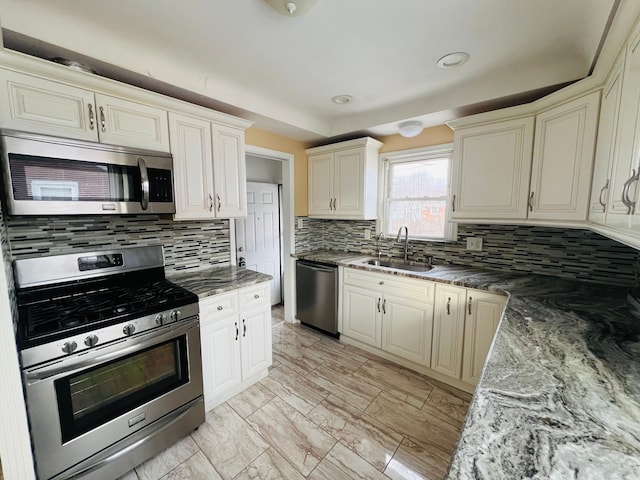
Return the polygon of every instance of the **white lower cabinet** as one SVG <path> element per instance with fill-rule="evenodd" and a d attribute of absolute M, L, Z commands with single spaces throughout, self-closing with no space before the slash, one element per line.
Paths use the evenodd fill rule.
<path fill-rule="evenodd" d="M 460 378 L 461 374 L 465 313 L 466 289 L 448 285 L 436 284 L 432 354 L 431 368 L 439 372 L 454 378 Z"/>
<path fill-rule="evenodd" d="M 259 284 L 209 297 L 200 301 L 202 364 L 205 407 L 208 411 L 267 375 L 268 369 L 272 362 L 271 320 L 268 281 Z M 249 295 L 255 300 L 249 303 L 244 299 Z"/>

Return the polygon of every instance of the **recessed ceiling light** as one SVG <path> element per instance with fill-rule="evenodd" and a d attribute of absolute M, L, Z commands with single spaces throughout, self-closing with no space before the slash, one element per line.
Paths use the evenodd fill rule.
<path fill-rule="evenodd" d="M 444 69 L 459 67 L 468 61 L 470 57 L 469 53 L 465 52 L 455 52 L 442 56 L 437 62 L 437 66 Z"/>
<path fill-rule="evenodd" d="M 337 95 L 333 97 L 332 97 L 331 101 L 336 104 L 340 105 L 347 104 L 353 101 L 353 97 L 349 95 Z"/>

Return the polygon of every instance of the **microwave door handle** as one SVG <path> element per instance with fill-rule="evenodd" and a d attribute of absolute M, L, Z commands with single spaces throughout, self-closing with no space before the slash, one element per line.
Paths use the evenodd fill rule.
<path fill-rule="evenodd" d="M 147 169 L 146 164 L 143 158 L 139 157 L 138 160 L 138 166 L 140 170 L 141 182 L 142 194 L 141 205 L 143 210 L 147 210 L 149 203 L 149 181 Z"/>

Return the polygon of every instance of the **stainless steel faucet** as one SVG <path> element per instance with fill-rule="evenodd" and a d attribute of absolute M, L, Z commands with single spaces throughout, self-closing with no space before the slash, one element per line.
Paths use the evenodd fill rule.
<path fill-rule="evenodd" d="M 397 235 L 396 241 L 400 241 L 400 240 L 402 233 L 403 228 L 405 232 L 404 249 L 404 261 L 406 262 L 408 259 L 408 226 L 404 225 L 400 227 L 400 228 Z"/>
<path fill-rule="evenodd" d="M 385 236 L 383 232 L 380 232 L 377 236 L 377 259 L 379 264 L 381 260 L 381 240 L 385 238 Z"/>

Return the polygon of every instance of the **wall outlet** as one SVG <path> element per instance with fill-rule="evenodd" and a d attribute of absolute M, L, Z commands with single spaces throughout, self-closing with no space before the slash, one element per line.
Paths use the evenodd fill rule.
<path fill-rule="evenodd" d="M 300 229 L 304 228 L 303 218 L 298 218 L 297 221 L 297 228 Z"/>
<path fill-rule="evenodd" d="M 366 240 L 370 240 L 371 238 L 371 230 L 368 228 L 367 227 L 364 231 L 364 239 Z"/>
<path fill-rule="evenodd" d="M 480 237 L 467 237 L 466 242 L 466 249 L 472 251 L 482 251 L 483 239 Z"/>

